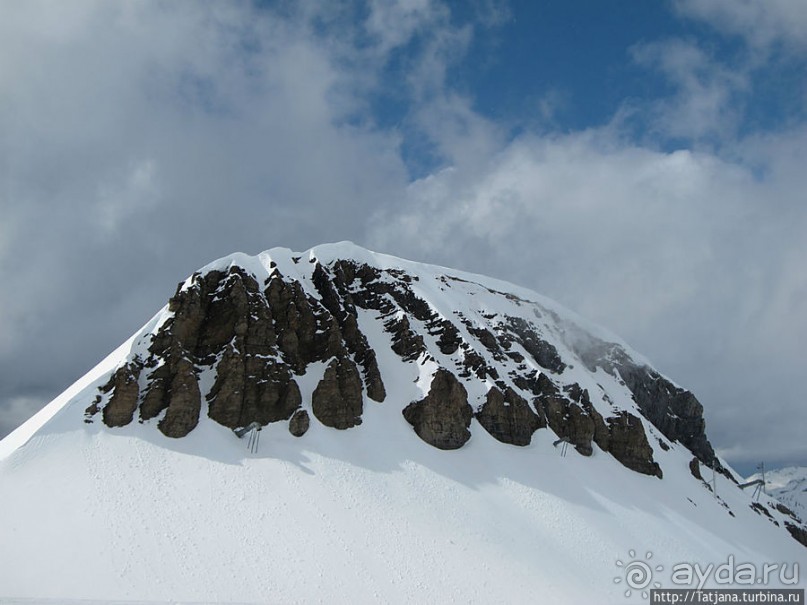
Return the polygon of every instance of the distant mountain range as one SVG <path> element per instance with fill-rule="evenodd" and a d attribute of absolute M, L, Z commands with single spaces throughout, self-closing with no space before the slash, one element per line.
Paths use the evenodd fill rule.
<path fill-rule="evenodd" d="M 807 467 L 794 467 L 790 466 L 779 469 L 765 470 L 765 476 L 767 493 L 786 505 L 803 518 L 807 518 Z M 748 477 L 747 481 L 761 479 L 761 472 Z"/>

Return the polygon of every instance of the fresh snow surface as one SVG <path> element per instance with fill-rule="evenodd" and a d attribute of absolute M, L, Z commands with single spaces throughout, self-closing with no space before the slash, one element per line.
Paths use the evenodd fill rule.
<path fill-rule="evenodd" d="M 495 441 L 473 420 L 471 440 L 458 451 L 438 451 L 419 439 L 401 415 L 402 408 L 427 392 L 434 363 L 402 362 L 390 349 L 390 341 L 373 312 L 360 311 L 359 324 L 375 351 L 388 396 L 382 404 L 366 399 L 362 425 L 344 432 L 324 427 L 312 417 L 311 428 L 301 439 L 291 437 L 284 422 L 264 427 L 256 455 L 228 429 L 204 418 L 185 439 L 164 438 L 153 421 L 115 429 L 83 422 L 84 410 L 114 368 L 148 345 L 148 338 L 169 315 L 165 308 L 137 334 L 0 445 L 0 602 L 109 602 L 113 601 L 243 603 L 644 603 L 639 590 L 626 598 L 625 564 L 651 553 L 655 581 L 670 588 L 671 566 L 681 563 L 722 565 L 731 555 L 739 562 L 789 564 L 807 568 L 807 550 L 751 507 L 751 496 L 720 475 L 715 478 L 718 498 L 688 471 L 692 454 L 677 443 L 658 448 L 659 433 L 646 424 L 664 480 L 631 472 L 599 449 L 589 458 L 554 448 L 550 429 L 537 430 L 529 447 L 515 447 Z M 225 269 L 234 262 L 263 279 L 276 267 L 284 276 L 309 284 L 312 257 L 324 262 L 347 257 L 383 268 L 399 268 L 418 276 L 415 291 L 445 317 L 458 310 L 467 318 L 532 311 L 491 289 L 536 302 L 547 313 L 539 327 L 567 360 L 575 357 L 562 338 L 575 330 L 626 345 L 535 293 L 485 277 L 404 261 L 340 243 L 298 254 L 277 248 L 253 257 L 232 254 L 202 270 Z M 624 387 L 603 371 L 591 375 L 580 362 L 564 371 L 563 380 L 587 387 L 597 408 L 607 414 L 613 406 L 636 412 Z M 321 362 L 297 378 L 305 406 L 326 365 Z M 470 404 L 477 405 L 485 393 L 481 385 L 468 391 Z M 438 361 L 445 364 L 433 342 L 426 342 Z M 209 388 L 213 376 L 201 375 L 200 384 Z"/>

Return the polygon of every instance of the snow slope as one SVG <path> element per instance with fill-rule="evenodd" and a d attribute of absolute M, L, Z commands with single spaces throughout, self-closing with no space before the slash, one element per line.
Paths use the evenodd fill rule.
<path fill-rule="evenodd" d="M 390 351 L 389 336 L 370 312 L 362 311 L 359 324 L 375 349 L 388 396 L 383 403 L 365 400 L 362 426 L 340 432 L 315 422 L 302 438 L 291 437 L 283 422 L 265 426 L 255 454 L 228 429 L 205 418 L 186 438 L 170 440 L 155 429 L 157 419 L 113 429 L 83 422 L 85 408 L 114 369 L 126 361 L 169 316 L 166 307 L 126 343 L 42 411 L 0 443 L 0 602 L 48 600 L 249 603 L 535 603 L 641 603 L 641 589 L 626 597 L 624 562 L 652 553 L 656 582 L 671 588 L 670 567 L 681 562 L 721 565 L 730 556 L 754 564 L 781 563 L 807 565 L 807 550 L 782 530 L 783 517 L 763 495 L 770 518 L 751 507 L 751 496 L 721 475 L 716 476 L 717 497 L 688 470 L 692 453 L 676 442 L 653 450 L 665 474 L 662 480 L 627 470 L 610 455 L 597 450 L 590 458 L 554 447 L 551 430 L 537 430 L 529 447 L 501 444 L 476 426 L 468 443 L 457 451 L 436 450 L 419 439 L 401 415 L 402 407 L 425 394 L 434 364 L 402 361 Z M 345 257 L 418 275 L 417 290 L 441 315 L 460 310 L 468 317 L 525 311 L 513 299 L 490 293 L 493 289 L 537 302 L 560 318 L 542 325 L 567 360 L 574 354 L 561 337 L 582 330 L 616 343 L 618 339 L 532 292 L 486 278 L 380 255 L 344 243 L 319 247 L 299 255 L 277 248 L 255 257 L 234 255 L 210 264 L 203 271 L 237 264 L 262 279 L 276 267 L 287 277 L 306 283 L 310 266 L 293 258 L 317 257 L 322 263 Z M 581 363 L 567 369 L 567 378 L 609 397 L 592 399 L 596 407 L 637 410 L 624 387 L 603 371 L 591 375 Z M 297 380 L 306 406 L 325 366 L 313 364 Z M 468 399 L 478 402 L 484 394 L 481 385 Z M 648 422 L 648 434 L 659 435 Z M 447 274 L 462 281 L 440 279 Z"/>

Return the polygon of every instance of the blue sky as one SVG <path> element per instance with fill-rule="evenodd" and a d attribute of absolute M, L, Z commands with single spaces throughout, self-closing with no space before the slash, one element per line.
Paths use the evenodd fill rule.
<path fill-rule="evenodd" d="M 745 81 L 729 92 L 730 112 L 740 112 L 732 126 L 740 136 L 786 128 L 805 119 L 805 56 L 782 47 L 788 43 L 776 40 L 764 49 L 765 59 L 755 56 L 760 50 L 744 43 L 741 32 L 722 32 L 715 24 L 692 18 L 681 3 L 622 0 L 612 2 L 568 1 L 477 3 L 457 2 L 447 4 L 452 26 L 472 30 L 461 55 L 448 65 L 445 85 L 468 97 L 474 112 L 509 127 L 513 135 L 527 130 L 545 133 L 577 131 L 607 125 L 622 111 L 633 136 L 667 151 L 707 143 L 716 148 L 727 141 L 714 137 L 660 136 L 640 109 L 673 94 L 682 85 L 658 68 L 660 60 L 643 57 L 648 48 L 680 42 L 704 54 L 702 79 L 709 80 L 708 70 L 716 65 L 741 75 Z M 382 77 L 382 90 L 372 97 L 372 117 L 383 125 L 400 127 L 407 134 L 407 112 L 411 109 L 406 89 L 400 85 L 402 75 L 430 37 L 425 30 L 391 53 Z M 412 174 L 419 177 L 439 167 L 439 159 L 430 156 L 413 132 L 411 142 L 405 137 L 403 153 Z"/>
<path fill-rule="evenodd" d="M 720 452 L 745 472 L 764 459 L 768 465 L 807 464 L 807 413 L 801 392 L 807 332 L 807 175 L 803 167 L 807 151 L 807 5 L 803 0 L 535 1 L 376 0 L 333 2 L 140 2 L 0 0 L 0 301 L 0 435 L 11 430 L 143 324 L 171 296 L 175 283 L 212 259 L 239 250 L 252 253 L 281 244 L 301 251 L 322 242 L 345 240 L 413 259 L 484 273 L 533 288 L 618 333 L 677 382 L 693 390 L 705 405 L 708 432 Z"/>
<path fill-rule="evenodd" d="M 464 65 L 458 71 L 457 84 L 471 91 L 479 111 L 494 119 L 514 119 L 531 123 L 541 119 L 541 104 L 557 96 L 557 116 L 549 125 L 562 129 L 578 129 L 600 125 L 608 121 L 626 99 L 656 95 L 657 89 L 664 82 L 632 64 L 629 54 L 630 47 L 645 40 L 652 40 L 674 35 L 687 35 L 686 22 L 672 17 L 663 2 L 527 2 L 513 3 L 497 25 L 481 31 L 471 48 Z"/>

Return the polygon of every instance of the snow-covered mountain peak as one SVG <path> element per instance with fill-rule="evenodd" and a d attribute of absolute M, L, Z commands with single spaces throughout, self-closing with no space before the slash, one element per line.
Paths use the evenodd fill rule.
<path fill-rule="evenodd" d="M 797 514 L 764 495 L 756 502 L 714 452 L 706 433 L 702 407 L 693 394 L 671 382 L 622 341 L 535 292 L 487 277 L 399 259 L 343 242 L 300 252 L 276 247 L 254 256 L 236 253 L 209 264 L 180 284 L 166 306 L 108 358 L 0 444 L 0 486 L 4 493 L 0 540 L 16 546 L 0 553 L 0 585 L 19 587 L 14 594 L 72 598 L 205 599 L 296 601 L 334 600 L 405 602 L 431 600 L 491 601 L 492 585 L 506 587 L 501 598 L 514 603 L 538 592 L 573 603 L 612 589 L 615 560 L 633 548 L 649 549 L 675 560 L 722 561 L 728 551 L 754 562 L 802 554 L 807 535 Z M 47 595 L 19 563 L 33 556 L 54 580 Z M 166 585 L 181 585 L 182 592 L 167 594 Z M 44 560 L 36 544 L 51 545 Z M 20 527 L 30 540 L 15 539 Z"/>
<path fill-rule="evenodd" d="M 674 385 L 633 355 L 623 343 L 603 340 L 581 326 L 571 313 L 527 290 L 484 277 L 397 259 L 344 242 L 316 247 L 300 255 L 279 247 L 253 257 L 239 253 L 217 260 L 182 283 L 164 313 L 166 318 L 139 336 L 125 363 L 120 365 L 87 408 L 87 423 L 100 419 L 110 427 L 154 421 L 168 437 L 183 437 L 194 429 L 203 415 L 232 429 L 281 421 L 308 426 L 311 414 L 324 425 L 343 430 L 361 425 L 365 399 L 381 403 L 388 397 L 378 359 L 394 373 L 412 373 L 415 389 L 406 394 L 397 389 L 390 407 L 402 409 L 404 417 L 425 441 L 442 449 L 460 448 L 472 435 L 472 423 L 504 443 L 528 445 L 535 431 L 545 427 L 586 455 L 592 455 L 594 444 L 633 470 L 661 477 L 663 473 L 654 453 L 680 443 L 705 464 L 719 466 L 705 434 L 701 406 L 691 394 Z M 303 398 L 300 383 L 315 381 L 311 394 Z"/>

